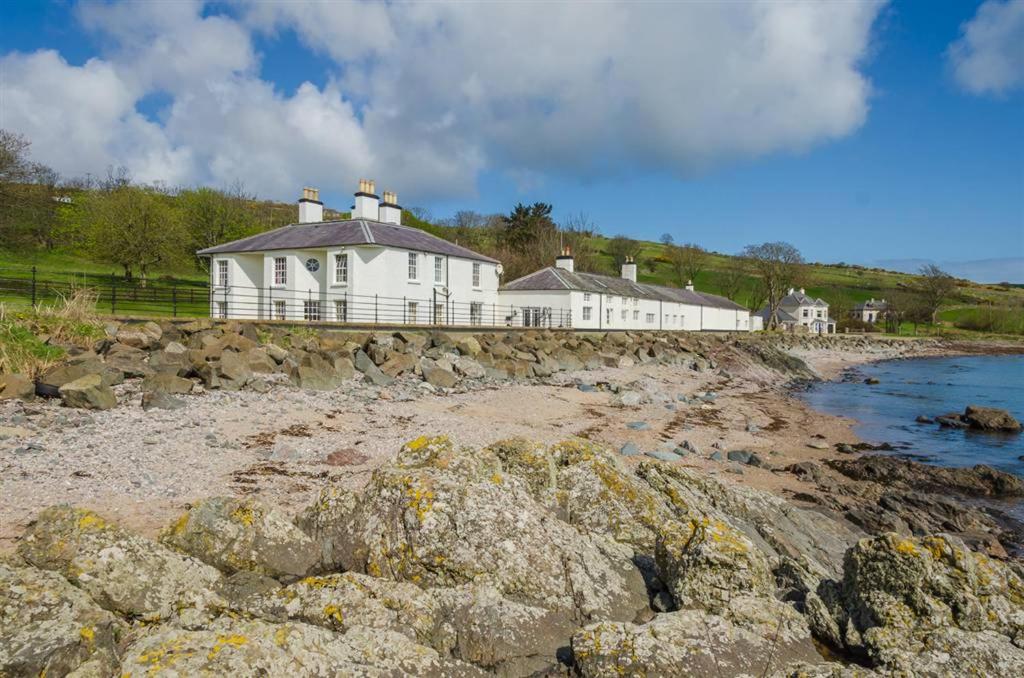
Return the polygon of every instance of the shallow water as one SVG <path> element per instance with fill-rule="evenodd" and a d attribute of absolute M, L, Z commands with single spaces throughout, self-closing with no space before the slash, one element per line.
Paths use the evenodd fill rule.
<path fill-rule="evenodd" d="M 817 410 L 857 419 L 856 432 L 864 440 L 876 443 L 888 442 L 899 448 L 898 455 L 945 466 L 970 466 L 981 463 L 1024 477 L 1024 434 L 1004 435 L 941 428 L 936 424 L 919 424 L 914 421 L 918 415 L 934 416 L 952 412 L 961 412 L 970 404 L 1006 409 L 1019 420 L 1024 420 L 1024 355 L 1008 356 L 974 356 L 886 361 L 858 368 L 847 380 L 815 384 L 802 395 Z M 866 385 L 863 380 L 873 376 L 881 381 L 879 385 Z"/>

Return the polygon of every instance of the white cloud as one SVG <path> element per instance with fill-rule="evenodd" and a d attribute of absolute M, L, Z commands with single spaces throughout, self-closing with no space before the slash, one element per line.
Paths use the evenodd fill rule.
<path fill-rule="evenodd" d="M 770 153 L 797 151 L 856 131 L 867 115 L 870 85 L 859 70 L 881 3 L 550 3 L 270 3 L 240 2 L 230 16 L 213 14 L 196 3 L 88 4 L 78 10 L 83 25 L 108 41 L 103 55 L 81 67 L 68 65 L 51 52 L 5 56 L 7 109 L 16 88 L 18 113 L 7 112 L 8 125 L 31 136 L 37 158 L 67 172 L 81 172 L 88 162 L 123 162 L 142 179 L 164 170 L 167 182 L 229 182 L 238 178 L 263 195 L 289 199 L 300 185 L 340 186 L 368 174 L 417 199 L 470 193 L 481 170 L 490 169 L 535 182 L 555 172 L 604 176 L 656 169 L 684 175 Z M 323 89 L 308 83 L 286 96 L 261 79 L 251 32 L 275 33 L 293 29 L 304 44 L 328 56 L 338 67 Z M 156 91 L 168 93 L 171 103 L 158 125 L 134 112 L 137 100 Z M 74 91 L 104 92 L 103 96 L 60 97 L 23 72 L 31 63 Z M 76 129 L 54 135 L 50 125 Z"/>
<path fill-rule="evenodd" d="M 978 9 L 974 17 L 963 25 L 961 38 L 951 44 L 948 53 L 956 80 L 965 89 L 976 94 L 999 94 L 1024 85 L 1024 0 L 987 0 Z"/>

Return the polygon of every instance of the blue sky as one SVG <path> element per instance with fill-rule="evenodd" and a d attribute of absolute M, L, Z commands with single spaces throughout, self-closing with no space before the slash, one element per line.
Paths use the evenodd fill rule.
<path fill-rule="evenodd" d="M 929 259 L 971 278 L 1024 280 L 1024 0 L 978 2 L 806 3 L 733 3 L 558 5 L 537 28 L 535 6 L 481 6 L 267 3 L 153 3 L 126 8 L 116 3 L 6 3 L 0 11 L 1 124 L 29 135 L 38 158 L 67 174 L 103 173 L 107 164 L 125 164 L 139 179 L 222 186 L 238 179 L 259 195 L 290 200 L 304 183 L 319 186 L 328 205 L 345 208 L 356 179 L 365 175 L 440 218 L 461 209 L 500 213 L 520 201 L 553 202 L 557 218 L 584 212 L 604 233 L 656 239 L 663 233 L 727 253 L 764 240 L 790 240 L 811 260 L 875 263 L 907 268 Z M 648 37 L 636 42 L 618 41 L 621 32 Z"/>

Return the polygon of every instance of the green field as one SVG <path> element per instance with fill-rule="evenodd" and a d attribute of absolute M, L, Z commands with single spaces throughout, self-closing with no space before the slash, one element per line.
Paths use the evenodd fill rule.
<path fill-rule="evenodd" d="M 55 300 L 76 288 L 89 288 L 98 294 L 98 312 L 145 316 L 203 316 L 209 313 L 206 292 L 207 273 L 196 266 L 173 270 L 155 270 L 143 287 L 136 281 L 124 281 L 116 267 L 95 262 L 74 253 L 42 250 L 15 252 L 0 250 L 0 301 L 10 308 L 22 308 L 31 304 L 25 289 L 32 277 L 32 266 L 36 268 L 37 299 L 44 301 Z M 959 281 L 957 291 L 939 314 L 939 319 L 946 328 L 958 327 L 1005 334 L 1024 334 L 1024 289 Z M 903 290 L 913 289 L 917 275 L 846 265 L 808 264 L 805 279 L 806 293 L 825 299 L 835 309 L 849 309 L 855 304 L 872 298 L 881 299 Z M 639 281 L 667 285 L 677 284 L 661 243 L 641 242 L 638 271 Z M 704 270 L 694 282 L 698 290 L 722 295 L 722 281 L 733 262 L 733 257 L 710 253 Z M 598 268 L 610 274 L 614 268 L 606 237 L 596 236 L 592 244 L 598 255 Z M 754 277 L 746 277 L 736 300 L 749 306 L 755 284 Z M 452 235 L 445 227 L 431 225 L 429 230 L 443 237 Z"/>

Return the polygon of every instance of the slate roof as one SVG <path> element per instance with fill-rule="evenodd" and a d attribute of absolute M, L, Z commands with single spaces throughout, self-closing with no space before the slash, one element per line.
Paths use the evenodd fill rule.
<path fill-rule="evenodd" d="M 239 253 L 294 249 L 314 249 L 338 246 L 359 245 L 378 245 L 445 255 L 498 264 L 496 260 L 455 244 L 416 228 L 364 219 L 294 224 L 198 251 L 199 256 L 229 253 Z"/>
<path fill-rule="evenodd" d="M 534 291 L 569 290 L 658 300 L 697 306 L 703 306 L 746 311 L 745 307 L 720 296 L 678 288 L 634 282 L 625 278 L 582 272 L 572 272 L 555 267 L 547 267 L 502 285 L 501 291 Z"/>
<path fill-rule="evenodd" d="M 873 310 L 885 310 L 887 307 L 887 301 L 871 300 L 857 304 L 853 307 L 854 311 Z"/>
<path fill-rule="evenodd" d="M 801 306 L 811 306 L 827 308 L 829 304 L 820 298 L 815 299 L 801 292 L 795 292 L 784 297 L 780 302 L 780 306 L 790 307 Z"/>

